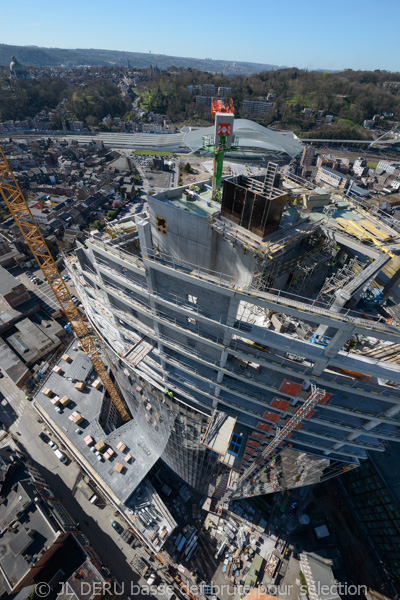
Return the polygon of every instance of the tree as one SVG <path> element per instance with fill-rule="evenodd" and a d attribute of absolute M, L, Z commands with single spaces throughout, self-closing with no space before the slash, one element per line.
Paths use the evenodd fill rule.
<path fill-rule="evenodd" d="M 98 230 L 103 228 L 103 222 L 97 219 L 90 224 L 89 225 L 89 230 Z"/>
<path fill-rule="evenodd" d="M 92 128 L 98 125 L 99 121 L 99 119 L 93 115 L 90 115 L 86 117 L 86 123 L 89 128 Z"/>
<path fill-rule="evenodd" d="M 192 172 L 192 170 L 191 166 L 189 162 L 187 162 L 184 167 L 183 169 L 185 171 L 183 172 L 190 173 Z"/>

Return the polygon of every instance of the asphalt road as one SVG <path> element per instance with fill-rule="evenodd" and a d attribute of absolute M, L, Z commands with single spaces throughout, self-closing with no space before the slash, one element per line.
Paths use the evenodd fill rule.
<path fill-rule="evenodd" d="M 134 555 L 133 549 L 125 543 L 111 526 L 112 521 L 117 520 L 123 525 L 123 521 L 114 515 L 114 508 L 108 505 L 103 508 L 90 503 L 77 486 L 81 476 L 80 468 L 74 461 L 64 464 L 59 461 L 49 446 L 39 438 L 40 432 L 46 429 L 45 424 L 39 422 L 39 416 L 24 395 L 6 375 L 0 380 L 0 420 L 23 447 L 54 493 L 61 501 L 76 523 L 79 523 L 79 528 L 87 538 L 105 566 L 109 568 L 112 574 L 121 585 L 124 592 L 120 597 L 133 600 L 132 589 L 135 596 L 148 599 L 149 595 L 138 593 L 137 583 L 144 583 L 132 569 L 129 563 Z M 69 454 L 54 436 L 50 435 L 64 453 Z"/>

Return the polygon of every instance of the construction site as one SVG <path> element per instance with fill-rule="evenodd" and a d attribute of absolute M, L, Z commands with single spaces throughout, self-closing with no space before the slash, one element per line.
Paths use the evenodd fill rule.
<path fill-rule="evenodd" d="M 203 148 L 214 155 L 213 178 L 150 195 L 146 209 L 133 217 L 125 217 L 102 232 L 94 232 L 63 259 L 83 304 L 85 320 L 72 301 L 44 243 L 25 211 L 24 200 L 11 182 L 5 197 L 78 338 L 34 399 L 41 416 L 142 541 L 158 556 L 166 549 L 179 560 L 194 560 L 202 545 L 201 536 L 184 517 L 194 497 L 206 499 L 206 511 L 216 516 L 213 527 L 234 535 L 250 552 L 255 532 L 234 513 L 238 500 L 291 490 L 328 480 L 359 466 L 369 452 L 384 452 L 386 444 L 400 440 L 400 316 L 398 311 L 400 268 L 400 233 L 380 217 L 367 212 L 360 204 L 323 188 L 312 188 L 303 181 L 284 175 L 277 163 L 269 163 L 264 176 L 223 176 L 223 155 L 238 146 L 233 134 L 233 107 L 219 100 L 215 105 L 215 137 L 205 139 Z M 234 568 L 238 546 L 225 551 L 221 535 L 215 552 L 229 560 L 236 579 L 242 582 L 259 568 Z M 179 479 L 181 492 L 170 499 L 164 478 L 153 475 L 169 471 Z M 269 569 L 273 575 L 285 549 L 271 550 Z M 176 533 L 177 522 L 188 529 Z M 199 519 L 195 508 L 191 520 Z"/>

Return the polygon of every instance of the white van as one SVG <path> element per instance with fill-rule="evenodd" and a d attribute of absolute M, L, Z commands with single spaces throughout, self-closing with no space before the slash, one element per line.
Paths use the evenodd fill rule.
<path fill-rule="evenodd" d="M 66 463 L 67 462 L 67 458 L 66 457 L 62 452 L 57 449 L 53 451 L 57 457 L 62 463 Z"/>

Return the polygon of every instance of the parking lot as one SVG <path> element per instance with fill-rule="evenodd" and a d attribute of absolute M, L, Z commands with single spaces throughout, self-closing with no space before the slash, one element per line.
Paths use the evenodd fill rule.
<path fill-rule="evenodd" d="M 37 298 L 40 305 L 50 313 L 60 309 L 60 305 L 55 297 L 49 284 L 44 279 L 42 271 L 35 264 L 34 267 L 26 270 L 19 269 L 14 271 L 13 273 L 28 289 Z M 66 272 L 60 268 L 60 272 L 68 289 L 73 297 L 75 304 L 79 304 L 79 300 L 76 296 L 76 291 L 74 286 Z"/>
<path fill-rule="evenodd" d="M 157 154 L 151 155 L 138 155 L 134 154 L 133 157 L 137 168 L 143 179 L 143 189 L 149 194 L 169 188 L 177 184 L 177 161 L 169 156 L 167 161 L 172 161 L 173 165 L 171 171 L 154 169 L 152 167 L 152 163 L 153 159 L 157 158 Z"/>

